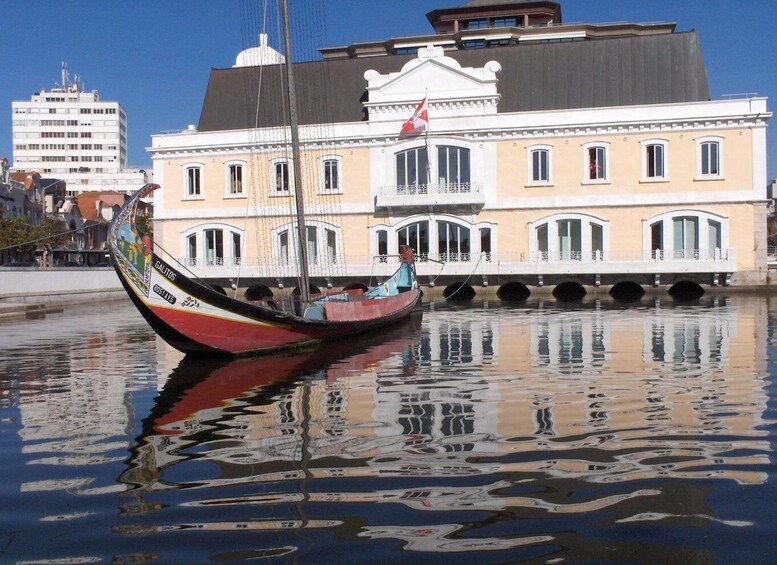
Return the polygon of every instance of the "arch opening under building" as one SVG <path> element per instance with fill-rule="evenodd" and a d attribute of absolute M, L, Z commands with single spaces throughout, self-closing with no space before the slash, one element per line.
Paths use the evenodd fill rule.
<path fill-rule="evenodd" d="M 525 284 L 518 282 L 509 282 L 499 288 L 497 292 L 497 296 L 500 300 L 507 301 L 525 301 L 530 297 L 531 292 Z"/>
<path fill-rule="evenodd" d="M 579 300 L 586 296 L 587 292 L 584 287 L 580 283 L 568 281 L 569 282 L 564 282 L 555 287 L 551 294 L 558 300 L 561 301 L 572 301 Z"/>
<path fill-rule="evenodd" d="M 246 300 L 252 301 L 261 300 L 267 298 L 272 298 L 273 294 L 272 290 L 266 285 L 262 284 L 256 284 L 258 285 L 253 285 L 246 289 L 244 296 Z"/>
<path fill-rule="evenodd" d="M 311 283 L 309 285 L 309 290 L 310 294 L 320 294 L 321 290 L 315 284 Z M 300 296 L 301 292 L 301 291 L 299 287 L 295 287 L 291 294 L 294 296 Z"/>
<path fill-rule="evenodd" d="M 705 292 L 701 285 L 692 281 L 684 280 L 678 282 L 671 286 L 667 293 L 675 299 L 684 300 L 692 300 L 700 298 Z"/>
<path fill-rule="evenodd" d="M 611 297 L 617 300 L 629 301 L 630 300 L 638 300 L 646 293 L 642 286 L 632 281 L 621 281 L 616 284 L 610 289 L 609 293 Z"/>
<path fill-rule="evenodd" d="M 464 301 L 471 300 L 476 296 L 476 292 L 473 287 L 466 283 L 453 283 L 446 287 L 443 292 L 443 297 L 452 301 Z"/>

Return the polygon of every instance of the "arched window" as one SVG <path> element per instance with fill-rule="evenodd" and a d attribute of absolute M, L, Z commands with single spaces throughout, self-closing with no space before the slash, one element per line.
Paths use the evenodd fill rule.
<path fill-rule="evenodd" d="M 332 265 L 338 263 L 340 258 L 341 234 L 338 227 L 324 222 L 308 220 L 305 225 L 306 231 L 305 239 L 307 250 L 308 261 L 310 265 Z M 297 224 L 286 224 L 273 231 L 273 258 L 276 265 L 289 265 L 296 262 L 297 238 Z"/>
<path fill-rule="evenodd" d="M 371 238 L 370 251 L 372 255 L 397 255 L 401 246 L 412 248 L 418 261 L 423 262 L 430 258 L 448 262 L 468 262 L 476 260 L 484 253 L 483 260 L 488 261 L 492 260 L 497 249 L 497 225 L 489 222 L 470 223 L 450 215 L 422 215 L 417 219 L 409 218 L 406 222 L 391 226 L 386 224 L 373 226 L 371 230 Z"/>
<path fill-rule="evenodd" d="M 225 224 L 209 224 L 195 227 L 183 233 L 183 248 L 185 252 L 185 263 L 192 266 L 199 265 L 213 266 L 236 265 L 241 263 L 243 254 L 242 249 L 244 235 L 242 230 Z"/>
<path fill-rule="evenodd" d="M 678 210 L 659 215 L 643 221 L 643 246 L 645 255 L 657 260 L 668 259 L 682 259 L 715 260 L 726 254 L 726 249 L 728 245 L 729 229 L 728 219 L 718 215 L 698 210 Z"/>
<path fill-rule="evenodd" d="M 583 214 L 560 214 L 544 218 L 529 224 L 531 237 L 529 244 L 530 254 L 533 260 L 540 261 L 599 261 L 603 259 L 608 251 L 609 225 L 607 221 L 591 216 Z"/>

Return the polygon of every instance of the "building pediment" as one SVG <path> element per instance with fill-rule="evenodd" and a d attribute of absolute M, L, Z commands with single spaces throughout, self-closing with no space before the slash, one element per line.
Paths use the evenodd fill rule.
<path fill-rule="evenodd" d="M 462 67 L 458 61 L 444 55 L 443 48 L 430 45 L 419 50 L 417 58 L 407 62 L 399 72 L 382 74 L 374 70 L 365 71 L 364 77 L 367 82 L 368 100 L 365 104 L 371 121 L 405 120 L 421 100 L 426 96 L 436 117 L 460 117 L 474 115 L 495 114 L 499 98 L 497 73 L 501 71 L 501 65 L 495 61 L 487 61 L 482 68 Z"/>

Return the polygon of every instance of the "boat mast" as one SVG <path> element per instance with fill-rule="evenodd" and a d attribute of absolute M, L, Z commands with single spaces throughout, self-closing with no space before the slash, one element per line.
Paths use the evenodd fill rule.
<path fill-rule="evenodd" d="M 301 299 L 304 304 L 310 302 L 310 291 L 308 267 L 308 254 L 306 232 L 301 167 L 301 156 L 299 140 L 298 123 L 294 77 L 293 77 L 289 23 L 288 19 L 287 0 L 280 0 L 284 41 L 286 78 L 288 87 L 287 92 L 288 107 L 292 146 L 292 159 L 297 222 L 298 256 Z"/>

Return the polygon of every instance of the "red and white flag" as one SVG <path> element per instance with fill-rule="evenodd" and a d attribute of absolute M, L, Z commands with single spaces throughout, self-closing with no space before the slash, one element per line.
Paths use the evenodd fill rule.
<path fill-rule="evenodd" d="M 403 125 L 400 132 L 400 136 L 405 136 L 420 133 L 428 129 L 429 124 L 427 98 L 425 97 L 420 103 L 413 114 Z"/>

